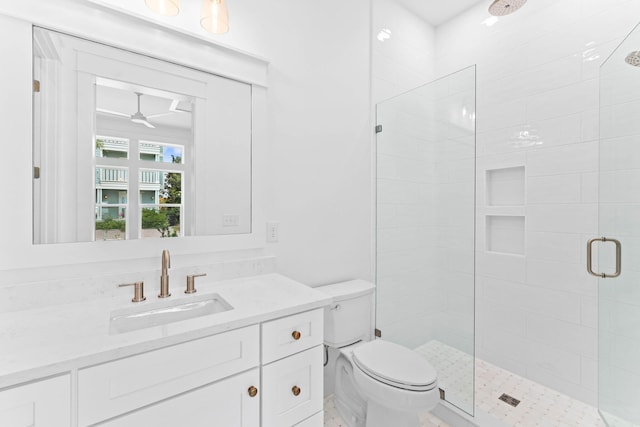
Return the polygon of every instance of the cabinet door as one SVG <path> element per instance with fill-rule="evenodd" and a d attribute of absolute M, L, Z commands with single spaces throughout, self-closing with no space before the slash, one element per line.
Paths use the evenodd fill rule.
<path fill-rule="evenodd" d="M 123 414 L 219 380 L 255 367 L 259 365 L 259 327 L 256 325 L 133 356 L 80 370 L 78 378 L 79 396 L 79 426 L 86 426 Z"/>
<path fill-rule="evenodd" d="M 51 379 L 11 388 L 0 392 L 0 427 L 69 427 L 71 423 L 70 417 L 71 407 L 70 374 Z"/>
<path fill-rule="evenodd" d="M 200 427 L 222 426 L 227 427 L 254 427 L 259 426 L 260 404 L 259 394 L 253 397 L 249 393 L 249 387 L 259 387 L 259 369 L 252 370 L 187 393 L 100 424 L 101 426 L 118 427 L 138 427 L 142 426 L 165 427 L 175 427 L 179 426 Z"/>
<path fill-rule="evenodd" d="M 283 359 L 263 367 L 262 420 L 262 427 L 283 427 L 292 426 L 323 410 L 323 355 L 322 346 L 317 346 L 308 350 Z"/>

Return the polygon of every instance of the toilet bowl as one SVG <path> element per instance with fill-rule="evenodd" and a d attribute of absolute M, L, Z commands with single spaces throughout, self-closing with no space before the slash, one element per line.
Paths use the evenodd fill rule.
<path fill-rule="evenodd" d="M 349 427 L 419 427 L 418 415 L 434 408 L 439 401 L 436 371 L 428 362 L 412 350 L 391 342 L 379 339 L 371 341 L 367 333 L 371 328 L 371 316 L 373 285 L 367 282 L 358 280 L 316 288 L 330 294 L 334 299 L 332 306 L 325 311 L 325 345 L 339 350 L 335 371 L 335 389 L 334 393 L 336 408 Z"/>
<path fill-rule="evenodd" d="M 416 427 L 420 425 L 418 415 L 431 410 L 437 405 L 439 398 L 436 371 L 426 360 L 411 350 L 393 343 L 379 340 L 366 343 L 354 350 L 353 354 L 354 374 L 355 384 L 367 401 L 367 420 L 366 427 L 378 427 L 389 426 Z"/>

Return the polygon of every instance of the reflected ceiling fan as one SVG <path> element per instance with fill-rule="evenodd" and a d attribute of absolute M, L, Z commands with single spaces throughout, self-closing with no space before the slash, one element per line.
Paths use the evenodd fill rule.
<path fill-rule="evenodd" d="M 129 118 L 132 122 L 145 125 L 149 128 L 156 128 L 148 119 L 173 114 L 174 112 L 178 112 L 181 110 L 175 110 L 171 107 L 169 112 L 156 114 L 152 115 L 146 116 L 141 112 L 141 108 L 140 103 L 143 93 L 135 92 L 137 96 L 137 107 L 138 105 L 137 112 L 131 115 L 124 113 L 100 108 L 96 108 L 96 111 L 107 114 L 123 117 Z M 172 105 L 173 108 L 173 102 Z"/>

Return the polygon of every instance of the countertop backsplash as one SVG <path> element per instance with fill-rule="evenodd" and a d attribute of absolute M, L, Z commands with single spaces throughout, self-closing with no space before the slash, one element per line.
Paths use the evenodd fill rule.
<path fill-rule="evenodd" d="M 125 303 L 131 300 L 133 293 L 132 288 L 119 288 L 118 284 L 145 281 L 144 291 L 147 298 L 155 297 L 159 292 L 161 263 L 160 253 L 157 258 L 95 264 L 46 267 L 29 270 L 9 270 L 0 272 L 0 313 L 6 313 L 95 300 L 105 298 L 121 300 Z M 207 273 L 207 277 L 198 280 L 208 282 L 273 273 L 277 270 L 275 256 L 268 256 L 250 251 L 239 253 L 233 252 L 225 253 L 172 256 L 171 263 L 172 267 L 169 271 L 171 292 L 183 292 L 186 285 L 186 275 Z"/>

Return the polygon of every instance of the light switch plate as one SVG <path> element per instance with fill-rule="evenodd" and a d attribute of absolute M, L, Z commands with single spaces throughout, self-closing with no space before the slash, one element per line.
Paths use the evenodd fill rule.
<path fill-rule="evenodd" d="M 277 222 L 267 222 L 267 234 L 266 241 L 269 243 L 275 243 L 279 241 L 279 223 Z"/>

